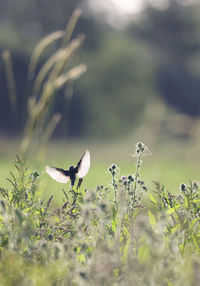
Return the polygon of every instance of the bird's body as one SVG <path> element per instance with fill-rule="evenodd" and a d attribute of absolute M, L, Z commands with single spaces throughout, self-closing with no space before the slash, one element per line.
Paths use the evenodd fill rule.
<path fill-rule="evenodd" d="M 71 183 L 71 187 L 73 187 L 76 179 L 76 177 L 77 175 L 80 180 L 88 173 L 90 166 L 90 154 L 88 150 L 86 150 L 78 163 L 76 167 L 72 166 L 70 166 L 68 170 L 65 170 L 61 168 L 46 166 L 46 171 L 52 178 L 58 182 L 63 183 L 67 183 L 70 179 Z"/>
<path fill-rule="evenodd" d="M 70 182 L 71 180 L 71 184 L 73 187 L 76 179 L 76 169 L 72 166 L 70 167 L 68 173 L 69 171 Z"/>

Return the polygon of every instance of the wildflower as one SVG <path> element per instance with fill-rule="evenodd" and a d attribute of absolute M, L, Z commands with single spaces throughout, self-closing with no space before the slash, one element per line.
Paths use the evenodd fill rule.
<path fill-rule="evenodd" d="M 114 163 L 111 167 L 114 171 L 117 167 Z"/>
<path fill-rule="evenodd" d="M 128 181 L 126 180 L 124 180 L 123 184 L 126 186 L 128 183 Z"/>
<path fill-rule="evenodd" d="M 137 153 L 141 153 L 144 152 L 145 148 L 145 146 L 142 142 L 138 142 L 136 146 L 137 149 L 136 150 Z"/>
<path fill-rule="evenodd" d="M 140 156 L 143 155 L 141 156 L 147 155 L 151 155 L 151 153 L 146 145 L 141 142 L 138 142 L 136 145 L 135 153 L 133 154 L 134 158 L 136 156 L 137 158 L 140 154 Z"/>
<path fill-rule="evenodd" d="M 121 176 L 121 180 L 123 181 L 126 180 L 126 176 Z"/>
<path fill-rule="evenodd" d="M 107 206 L 105 203 L 101 203 L 100 206 L 101 210 L 104 211 L 106 210 Z"/>
<path fill-rule="evenodd" d="M 128 175 L 128 179 L 130 182 L 134 182 L 134 177 L 132 175 Z"/>
<path fill-rule="evenodd" d="M 180 191 L 185 191 L 186 187 L 186 185 L 185 184 L 181 184 L 180 188 L 182 190 Z"/>
<path fill-rule="evenodd" d="M 193 185 L 196 190 L 198 189 L 198 185 L 197 182 L 193 182 L 195 183 Z"/>
<path fill-rule="evenodd" d="M 146 186 L 142 186 L 143 190 L 146 191 L 147 191 L 147 187 Z"/>

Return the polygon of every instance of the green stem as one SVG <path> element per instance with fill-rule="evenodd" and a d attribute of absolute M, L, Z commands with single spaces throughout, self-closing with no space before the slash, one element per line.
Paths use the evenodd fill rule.
<path fill-rule="evenodd" d="M 141 164 L 141 161 L 142 153 L 139 153 L 137 157 L 136 169 L 135 180 L 134 188 L 132 194 L 131 198 L 132 202 L 132 208 L 133 210 L 134 202 L 134 196 L 136 192 L 137 188 L 138 180 L 139 176 L 139 172 Z"/>
<path fill-rule="evenodd" d="M 115 185 L 115 181 L 116 183 L 115 178 L 113 174 L 112 179 L 113 177 L 112 185 L 113 183 L 114 193 L 114 202 L 116 209 L 118 208 L 117 203 L 117 189 Z"/>

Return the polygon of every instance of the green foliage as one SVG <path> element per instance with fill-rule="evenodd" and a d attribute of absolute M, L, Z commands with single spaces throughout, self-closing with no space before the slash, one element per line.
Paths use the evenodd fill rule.
<path fill-rule="evenodd" d="M 67 0 L 69 1 L 61 0 L 56 6 L 54 1 L 50 1 L 46 2 L 45 1 L 39 2 L 31 0 L 27 4 L 27 0 L 18 0 L 13 2 L 12 0 L 9 0 L 1 4 L 0 17 L 4 19 L 3 24 L 0 29 L 1 47 L 2 49 L 7 48 L 12 50 L 12 52 L 16 51 L 19 53 L 30 55 L 35 44 L 43 37 L 50 32 L 55 29 L 59 29 L 65 25 L 66 21 L 71 15 L 73 12 L 79 5 L 81 1 L 77 0 Z M 52 14 L 52 10 L 54 13 Z"/>
<path fill-rule="evenodd" d="M 138 37 L 144 40 L 152 53 L 152 57 L 155 61 L 157 66 L 156 71 L 154 76 L 155 80 L 155 85 L 160 96 L 164 98 L 168 104 L 174 107 L 182 113 L 194 116 L 199 116 L 199 91 L 200 87 L 199 82 L 200 74 L 199 65 L 200 59 L 199 55 L 200 35 L 200 24 L 199 19 L 200 5 L 200 1 L 190 1 L 169 0 L 165 9 L 159 9 L 158 7 L 149 5 L 146 9 L 138 24 L 133 23 L 129 28 L 129 30 L 133 37 Z"/>
<path fill-rule="evenodd" d="M 154 70 L 154 63 L 152 59 L 150 51 L 144 45 L 141 40 L 135 39 L 133 40 L 124 33 L 117 33 L 112 31 L 108 31 L 102 41 L 97 50 L 92 53 L 86 53 L 86 60 L 88 68 L 88 72 L 80 82 L 82 91 L 85 95 L 85 100 L 89 103 L 87 109 L 87 114 L 85 114 L 85 123 L 80 122 L 87 133 L 98 137 L 103 135 L 109 137 L 126 134 L 137 125 L 142 121 L 144 109 L 146 102 L 156 95 L 156 91 L 153 90 Z M 85 101 L 84 105 L 83 112 L 85 108 Z"/>
<path fill-rule="evenodd" d="M 161 113 L 160 106 L 153 105 L 157 95 L 177 110 L 195 117 L 199 117 L 200 63 L 199 51 L 200 41 L 200 1 L 182 1 L 178 0 L 164 1 L 168 3 L 162 10 L 155 5 L 147 7 L 138 17 L 133 17 L 133 23 L 125 30 L 116 31 L 108 27 L 105 23 L 106 17 L 94 15 L 92 20 L 86 1 L 76 0 L 61 0 L 56 5 L 54 1 L 8 0 L 1 2 L 0 16 L 2 20 L 0 28 L 0 42 L 1 50 L 7 49 L 11 50 L 13 61 L 13 74 L 11 70 L 12 64 L 9 53 L 5 50 L 3 57 L 7 62 L 0 78 L 1 82 L 0 118 L 3 123 L 0 129 L 7 134 L 8 131 L 17 134 L 23 130 L 27 115 L 24 109 L 30 89 L 30 85 L 26 83 L 27 58 L 31 55 L 33 48 L 38 41 L 55 29 L 60 33 L 74 9 L 81 6 L 86 13 L 80 20 L 75 30 L 75 35 L 82 33 L 86 34 L 87 41 L 83 48 L 89 72 L 75 87 L 72 98 L 70 96 L 74 87 L 70 85 L 67 94 L 63 89 L 51 104 L 51 115 L 55 112 L 61 113 L 63 117 L 58 126 L 57 135 L 72 137 L 85 137 L 89 135 L 103 138 L 124 135 L 135 129 L 141 121 L 145 121 L 145 115 L 150 114 L 151 124 L 157 132 L 161 130 L 163 135 L 174 134 L 174 129 L 179 132 L 184 132 L 184 136 L 199 133 L 194 131 L 186 132 L 184 123 L 178 128 L 175 123 L 171 125 L 171 111 L 164 114 L 165 107 Z M 53 41 L 47 52 L 40 57 L 37 71 L 46 61 L 50 64 L 59 59 L 55 57 L 49 62 L 49 55 L 58 49 L 57 41 Z M 59 117 L 55 117 L 43 139 L 47 139 L 50 132 L 59 120 Z M 40 110 L 37 104 L 37 95 L 30 102 L 29 115 L 32 108 Z M 44 76 L 48 65 L 44 65 L 34 92 Z M 56 87 L 48 85 L 48 91 L 50 95 L 56 91 Z M 9 94 L 5 85 L 4 72 L 7 75 Z M 45 123 L 41 118 L 36 116 L 41 125 Z M 192 118 L 183 116 L 189 123 Z M 40 103 L 46 103 L 44 96 Z M 53 95 L 49 97 L 48 102 L 52 101 Z M 164 123 L 171 128 L 163 128 Z M 99 19 L 105 22 L 101 26 Z M 16 121 L 16 112 L 19 117 Z M 33 125 L 26 129 L 31 130 Z M 13 77 L 16 81 L 15 87 Z M 150 122 L 148 116 L 146 121 Z M 51 121 L 47 117 L 47 122 Z M 162 128 L 158 128 L 161 123 Z M 42 133 L 40 129 L 37 133 Z"/>
<path fill-rule="evenodd" d="M 119 168 L 114 164 L 108 169 L 112 178 L 110 187 L 98 186 L 95 191 L 82 189 L 79 187 L 63 191 L 64 198 L 63 205 L 55 209 L 51 204 L 53 196 L 46 201 L 42 200 L 38 188 L 39 173 L 35 171 L 29 171 L 29 165 L 17 155 L 15 166 L 18 174 L 11 173 L 10 187 L 6 189 L 0 188 L 0 277 L 1 285 L 64 285 L 131 285 L 134 280 L 134 285 L 199 285 L 198 273 L 200 266 L 199 250 L 200 244 L 199 222 L 200 202 L 200 195 L 199 188 L 197 183 L 182 184 L 178 193 L 174 196 L 159 183 L 155 182 L 151 192 L 142 179 L 140 172 L 143 156 L 149 153 L 148 148 L 140 141 L 136 146 L 135 156 L 136 160 L 135 172 L 121 177 Z"/>

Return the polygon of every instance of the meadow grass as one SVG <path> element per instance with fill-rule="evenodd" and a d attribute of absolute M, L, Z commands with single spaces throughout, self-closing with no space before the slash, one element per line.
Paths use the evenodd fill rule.
<path fill-rule="evenodd" d="M 96 183 L 88 178 L 80 189 L 64 187 L 65 193 L 61 192 L 59 185 L 55 183 L 55 190 L 52 182 L 48 185 L 50 190 L 54 192 L 54 196 L 49 196 L 50 191 L 46 189 L 45 200 L 41 199 L 44 194 L 44 183 L 45 175 L 35 166 L 30 165 L 19 156 L 16 157 L 15 166 L 15 171 L 10 174 L 9 187 L 1 186 L 0 191 L 0 277 L 1 285 L 130 285 L 147 285 L 178 286 L 199 285 L 200 260 L 199 256 L 200 238 L 199 226 L 200 208 L 200 196 L 198 183 L 184 181 L 172 190 L 168 190 L 158 182 L 149 183 L 143 172 L 147 161 L 147 168 L 154 168 L 149 157 L 144 156 L 146 148 L 143 143 L 137 143 L 134 160 L 125 174 L 115 163 L 104 169 L 104 177 L 100 178 L 95 163 L 91 168 L 90 176 L 95 176 L 100 184 L 95 187 L 88 188 L 89 183 Z M 58 192 L 62 193 L 62 200 L 57 200 L 56 208 L 54 200 Z M 103 161 L 102 153 L 98 153 L 99 158 L 99 162 Z M 52 156 L 60 153 L 52 148 Z M 69 160 L 74 159 L 75 154 L 70 153 Z M 78 146 L 73 145 L 72 149 L 78 150 Z M 105 156 L 105 161 L 110 160 L 110 156 Z M 58 163 L 63 160 L 57 157 Z M 151 182 L 158 178 L 152 177 Z M 94 159 L 96 154 L 92 150 Z M 126 159 L 122 157 L 122 163 Z M 52 160 L 48 155 L 48 160 Z"/>
<path fill-rule="evenodd" d="M 58 140 L 50 142 L 46 151 L 40 159 L 30 155 L 28 159 L 31 163 L 32 168 L 36 168 L 40 172 L 41 176 L 40 182 L 44 197 L 47 197 L 53 193 L 55 204 L 60 203 L 63 199 L 62 188 L 69 187 L 52 180 L 45 172 L 45 166 L 50 165 L 65 168 L 77 163 L 85 149 L 89 149 L 91 153 L 91 169 L 87 176 L 83 182 L 83 188 L 92 189 L 103 184 L 109 186 L 110 182 L 110 175 L 107 168 L 114 162 L 119 166 L 121 174 L 135 173 L 135 159 L 132 155 L 134 152 L 134 144 L 129 143 L 135 139 L 129 139 L 129 140 L 114 142 L 81 141 L 72 141 Z M 199 162 L 188 156 L 187 150 L 192 148 L 190 143 L 185 144 L 177 142 L 172 140 L 168 142 L 165 146 L 161 145 L 154 146 L 151 150 L 152 155 L 144 157 L 144 165 L 141 172 L 150 188 L 152 185 L 152 181 L 158 181 L 165 185 L 166 188 L 173 193 L 176 193 L 181 183 L 186 181 L 199 179 Z M 16 140 L 4 139 L 2 137 L 0 148 L 1 159 L 0 162 L 0 186 L 8 186 L 7 178 L 9 174 L 14 169 L 13 164 L 17 148 L 17 144 Z"/>
<path fill-rule="evenodd" d="M 80 14 L 79 9 L 72 16 L 65 31 L 58 31 L 48 36 L 38 44 L 30 62 L 29 77 L 33 77 L 33 91 L 38 93 L 38 98 L 34 95 L 28 99 L 28 116 L 20 150 L 26 157 L 16 154 L 15 150 L 19 150 L 17 141 L 1 138 L 0 151 L 0 286 L 27 285 L 34 286 L 42 285 L 63 286 L 106 285 L 139 286 L 151 285 L 166 286 L 195 286 L 200 284 L 200 259 L 199 255 L 200 243 L 200 194 L 198 185 L 199 163 L 197 154 L 192 154 L 192 142 L 177 140 L 165 140 L 165 144 L 156 144 L 149 146 L 152 156 L 145 156 L 149 148 L 134 138 L 116 142 L 78 141 L 53 141 L 45 147 L 61 116 L 57 115 L 50 116 L 51 103 L 57 89 L 78 78 L 86 69 L 85 65 L 76 65 L 69 69 L 67 63 L 82 43 L 83 36 L 71 40 L 72 32 Z M 80 188 L 63 185 L 53 181 L 45 172 L 45 165 L 66 168 L 77 163 L 86 148 L 91 152 L 91 167 Z M 35 69 L 42 53 L 50 44 L 62 37 L 62 45 L 44 64 L 36 75 Z M 7 77 L 11 79 L 11 67 L 9 54 L 4 53 L 4 59 L 7 64 Z M 15 103 L 14 88 L 11 88 L 10 102 Z"/>

